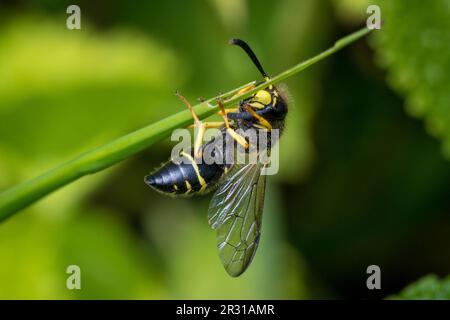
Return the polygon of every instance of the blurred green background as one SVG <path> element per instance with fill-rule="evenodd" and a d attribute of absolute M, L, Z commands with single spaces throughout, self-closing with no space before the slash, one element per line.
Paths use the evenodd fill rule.
<path fill-rule="evenodd" d="M 228 299 L 382 298 L 396 293 L 415 280 L 431 273 L 441 278 L 450 273 L 450 107 L 450 2 L 446 0 L 420 1 L 374 1 L 380 5 L 384 24 L 381 30 L 285 82 L 292 98 L 285 134 L 280 145 L 281 172 L 268 180 L 262 238 L 258 252 L 247 273 L 236 279 L 230 278 L 221 266 L 216 250 L 215 234 L 205 220 L 210 196 L 174 200 L 150 190 L 143 182 L 143 176 L 169 157 L 173 142 L 163 141 L 123 163 L 96 175 L 86 177 L 58 191 L 0 225 L 0 298 L 70 299 L 74 298 L 137 299 Z M 66 9 L 73 1 L 39 0 L 0 0 L 0 191 L 28 179 L 89 148 L 95 147 L 185 108 L 173 94 L 177 88 L 193 102 L 199 97 L 211 97 L 258 78 L 255 68 L 241 51 L 227 45 L 228 38 L 239 37 L 249 42 L 270 74 L 275 74 L 331 46 L 335 40 L 365 25 L 367 0 L 302 0 L 80 1 L 82 30 L 66 30 Z M 80 265 L 82 291 L 66 289 L 66 267 L 72 264 Z M 382 290 L 368 291 L 366 268 L 373 263 L 381 266 Z M 435 289 L 433 276 L 426 283 Z"/>

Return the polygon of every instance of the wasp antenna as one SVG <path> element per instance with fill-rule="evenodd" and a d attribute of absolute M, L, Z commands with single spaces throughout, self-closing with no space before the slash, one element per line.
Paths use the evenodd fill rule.
<path fill-rule="evenodd" d="M 264 70 L 258 59 L 255 54 L 246 42 L 240 39 L 234 39 L 234 38 L 229 40 L 229 44 L 234 45 L 236 45 L 240 47 L 245 51 L 257 68 L 264 78 L 268 78 L 267 74 Z"/>

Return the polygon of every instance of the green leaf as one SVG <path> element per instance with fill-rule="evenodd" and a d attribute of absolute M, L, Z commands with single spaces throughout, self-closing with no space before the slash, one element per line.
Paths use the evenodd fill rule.
<path fill-rule="evenodd" d="M 373 38 L 373 45 L 376 49 L 377 63 L 388 71 L 388 82 L 393 88 L 406 98 L 406 110 L 410 115 L 424 119 L 427 131 L 442 140 L 445 155 L 450 159 L 450 91 L 448 85 L 450 81 L 450 22 L 450 2 L 446 0 L 420 1 L 396 0 L 378 0 L 384 25 Z"/>
<path fill-rule="evenodd" d="M 450 299 L 450 275 L 441 280 L 435 275 L 428 275 L 411 284 L 404 289 L 397 295 L 391 296 L 387 298 L 392 299 L 406 299 L 410 300 L 414 299 L 419 300 L 443 300 Z"/>

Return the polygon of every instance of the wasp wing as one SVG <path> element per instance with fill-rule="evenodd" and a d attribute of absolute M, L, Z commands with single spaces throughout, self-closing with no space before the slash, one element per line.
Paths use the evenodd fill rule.
<path fill-rule="evenodd" d="M 265 183 L 266 176 L 260 174 L 265 165 L 258 163 L 254 164 L 234 165 L 229 173 L 216 191 L 210 203 L 208 214 L 208 220 L 211 227 L 217 231 L 217 238 L 219 254 L 222 263 L 229 274 L 234 277 L 238 276 L 244 272 L 249 265 L 256 251 L 260 237 L 263 207 L 264 203 Z"/>

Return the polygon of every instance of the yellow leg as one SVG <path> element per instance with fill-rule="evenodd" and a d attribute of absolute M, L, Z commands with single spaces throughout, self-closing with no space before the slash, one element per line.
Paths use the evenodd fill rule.
<path fill-rule="evenodd" d="M 198 128 L 198 132 L 196 138 L 195 136 L 194 149 L 194 157 L 197 158 L 201 158 L 202 154 L 201 153 L 201 148 L 206 128 L 206 124 L 202 123 L 199 119 L 192 107 L 186 99 L 177 91 L 176 94 L 182 101 L 187 107 L 191 113 L 193 118 L 194 118 L 194 128 Z"/>
<path fill-rule="evenodd" d="M 231 98 L 234 98 L 247 92 L 255 87 L 254 83 L 243 88 L 234 94 Z M 219 111 L 218 114 L 222 116 L 225 114 L 225 115 L 229 113 L 234 113 L 239 112 L 239 108 L 224 108 L 223 107 L 224 111 Z"/>
<path fill-rule="evenodd" d="M 232 96 L 235 97 L 241 95 L 245 93 L 254 88 L 256 87 L 254 86 L 256 85 L 252 84 L 250 85 L 249 85 L 245 87 L 240 90 L 234 95 Z"/>
<path fill-rule="evenodd" d="M 255 86 L 254 83 L 243 88 L 233 95 L 231 98 L 233 98 L 243 94 L 256 87 Z M 217 113 L 222 116 L 225 114 L 225 115 L 229 113 L 235 113 L 239 112 L 239 108 L 223 108 L 223 110 L 221 110 Z"/>
<path fill-rule="evenodd" d="M 255 88 L 255 84 L 251 84 L 241 89 L 232 96 L 230 97 L 233 98 L 234 98 L 245 93 L 254 88 Z M 229 113 L 235 113 L 239 112 L 239 108 L 224 108 L 223 107 L 224 111 L 219 111 L 218 114 L 222 116 L 225 114 L 225 115 Z"/>
<path fill-rule="evenodd" d="M 260 124 L 264 127 L 268 129 L 269 131 L 272 130 L 272 125 L 263 117 L 257 114 L 251 107 L 247 105 L 247 106 L 244 107 L 246 111 L 250 113 L 255 119 L 257 119 Z"/>
<path fill-rule="evenodd" d="M 230 126 L 223 103 L 221 102 L 223 101 L 218 100 L 217 102 L 221 111 L 221 116 L 223 117 L 225 126 L 226 126 L 228 134 L 242 146 L 247 150 L 249 146 L 247 141 L 233 129 Z"/>

